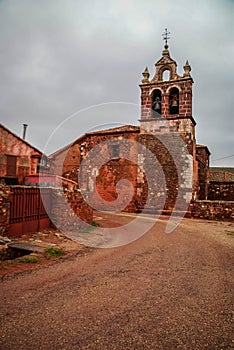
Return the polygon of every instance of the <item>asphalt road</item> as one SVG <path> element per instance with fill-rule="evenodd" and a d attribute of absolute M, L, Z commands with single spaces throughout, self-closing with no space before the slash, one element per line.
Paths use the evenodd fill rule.
<path fill-rule="evenodd" d="M 54 265 L 10 278 L 1 282 L 1 305 L 0 309 L 1 323 L 1 350 L 74 349 L 142 350 L 146 349 L 167 350 L 184 349 L 195 350 L 225 350 L 234 348 L 232 323 L 233 293 L 233 271 L 234 225 L 229 223 L 213 223 L 185 219 L 172 234 L 165 234 L 166 220 L 161 220 L 146 234 L 135 242 L 118 248 L 106 249 L 92 249 L 87 254 L 60 261 Z M 123 223 L 126 218 L 118 216 L 113 221 Z"/>

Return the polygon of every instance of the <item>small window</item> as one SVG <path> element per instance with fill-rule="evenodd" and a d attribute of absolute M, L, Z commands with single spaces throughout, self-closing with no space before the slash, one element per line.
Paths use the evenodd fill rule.
<path fill-rule="evenodd" d="M 164 70 L 163 74 L 162 75 L 162 80 L 165 81 L 169 81 L 170 79 L 170 70 Z"/>
<path fill-rule="evenodd" d="M 112 157 L 115 158 L 119 158 L 119 146 L 117 143 L 116 145 L 112 145 Z"/>
<path fill-rule="evenodd" d="M 40 165 L 43 166 L 45 166 L 47 163 L 47 159 L 45 157 L 41 157 L 40 161 Z"/>

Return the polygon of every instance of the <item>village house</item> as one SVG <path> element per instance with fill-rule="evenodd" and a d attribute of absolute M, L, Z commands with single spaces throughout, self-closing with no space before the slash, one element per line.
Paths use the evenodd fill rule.
<path fill-rule="evenodd" d="M 0 180 L 4 181 L 6 185 L 11 185 L 22 184 L 25 176 L 29 175 L 38 174 L 39 168 L 45 166 L 46 158 L 42 153 L 42 152 L 35 147 L 29 144 L 25 139 L 18 136 L 1 124 L 0 125 Z M 26 125 L 24 125 L 24 133 L 23 137 L 25 137 Z"/>

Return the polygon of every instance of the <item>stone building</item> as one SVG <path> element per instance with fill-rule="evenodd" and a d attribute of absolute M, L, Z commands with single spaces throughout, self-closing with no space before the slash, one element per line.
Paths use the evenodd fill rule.
<path fill-rule="evenodd" d="M 5 183 L 9 185 L 22 184 L 24 177 L 27 175 L 35 174 L 39 172 L 39 167 L 43 165 L 43 156 L 42 152 L 9 130 L 4 126 L 0 123 L 0 180 L 4 180 Z"/>
<path fill-rule="evenodd" d="M 50 156 L 53 173 L 78 181 L 81 190 L 93 206 L 99 209 L 110 209 L 112 206 L 126 210 L 133 211 L 141 210 L 144 206 L 158 210 L 172 211 L 175 206 L 177 210 L 185 210 L 185 201 L 189 205 L 190 199 L 206 199 L 208 191 L 209 153 L 208 147 L 196 144 L 195 131 L 196 123 L 192 115 L 192 91 L 193 81 L 190 64 L 186 60 L 182 77 L 177 72 L 177 62 L 171 58 L 167 43 L 166 43 L 161 57 L 155 64 L 156 70 L 152 80 L 146 67 L 140 87 L 141 91 L 141 113 L 139 126 L 133 126 L 127 125 L 116 128 L 87 133 L 71 144 L 59 150 Z"/>

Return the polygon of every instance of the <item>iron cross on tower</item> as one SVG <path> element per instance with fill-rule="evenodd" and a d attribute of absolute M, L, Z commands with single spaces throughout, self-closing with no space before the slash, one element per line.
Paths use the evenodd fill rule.
<path fill-rule="evenodd" d="M 163 39 L 165 42 L 165 49 L 169 48 L 168 47 L 167 42 L 167 40 L 171 38 L 170 37 L 169 35 L 172 33 L 168 32 L 167 28 L 165 28 L 165 32 L 162 34 L 163 38 Z"/>

